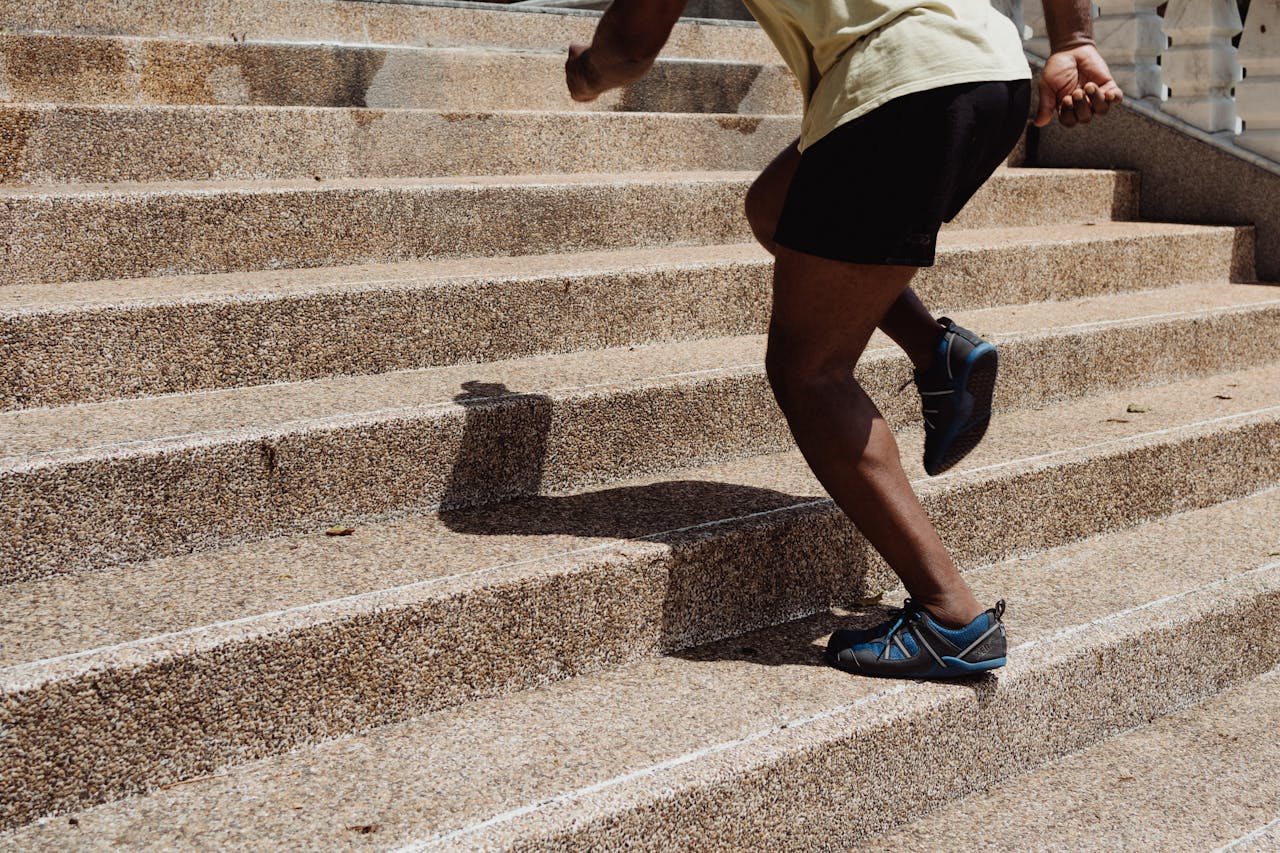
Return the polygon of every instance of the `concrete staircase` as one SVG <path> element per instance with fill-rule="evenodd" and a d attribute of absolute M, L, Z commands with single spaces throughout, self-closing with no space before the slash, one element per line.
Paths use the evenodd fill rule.
<path fill-rule="evenodd" d="M 184 4 L 0 0 L 0 195 L 6 243 L 0 298 L 0 814 L 0 846 L 16 848 L 845 849 L 1115 846 L 1196 849 L 1275 842 L 1280 564 L 1280 289 L 1254 283 L 1251 229 L 1134 222 L 1139 175 L 1078 170 L 1003 169 L 943 235 L 939 264 L 917 280 L 925 300 L 1001 344 L 999 414 L 985 443 L 953 473 L 926 479 L 907 361 L 886 339 L 875 339 L 860 374 L 894 426 L 922 498 L 983 598 L 1007 597 L 1014 657 L 996 677 L 952 685 L 880 682 L 826 669 L 817 650 L 832 627 L 873 622 L 901 596 L 890 573 L 831 504 L 794 451 L 761 369 L 771 261 L 752 244 L 739 206 L 752 176 L 798 129 L 796 93 L 758 28 L 682 22 L 654 78 L 589 109 L 560 96 L 560 51 L 592 30 L 590 15 L 334 0 Z M 1167 819 L 1190 798 L 1207 817 L 1188 824 Z"/>

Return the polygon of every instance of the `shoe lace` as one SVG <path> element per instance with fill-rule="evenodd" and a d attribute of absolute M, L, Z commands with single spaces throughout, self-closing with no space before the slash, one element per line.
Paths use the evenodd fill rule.
<path fill-rule="evenodd" d="M 928 651 L 938 665 L 945 668 L 947 665 L 927 641 L 918 632 L 910 630 L 924 618 L 920 608 L 909 597 L 904 602 L 903 607 L 891 612 L 893 622 L 884 636 L 884 647 L 877 659 L 887 659 L 891 647 L 896 646 L 906 658 L 912 656 L 901 640 L 901 635 L 905 632 L 910 632 L 916 645 Z"/>

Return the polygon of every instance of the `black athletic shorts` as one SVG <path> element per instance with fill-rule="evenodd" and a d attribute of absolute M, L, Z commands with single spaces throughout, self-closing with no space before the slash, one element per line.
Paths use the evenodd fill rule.
<path fill-rule="evenodd" d="M 775 231 L 776 243 L 803 253 L 846 262 L 893 265 L 932 266 L 940 223 L 951 220 L 1008 156 L 1027 124 L 1031 88 L 1028 80 L 1005 82 L 963 83 L 899 97 L 839 127 L 804 150 Z"/>

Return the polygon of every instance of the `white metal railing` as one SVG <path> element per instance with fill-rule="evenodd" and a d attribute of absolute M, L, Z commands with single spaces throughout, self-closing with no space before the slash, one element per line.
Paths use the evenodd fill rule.
<path fill-rule="evenodd" d="M 1166 112 L 1221 139 L 1273 160 L 1280 161 L 1280 0 L 1251 0 L 1243 23 L 1238 0 L 1167 0 L 1100 0 L 1095 0 L 1095 38 L 1119 85 L 1129 98 L 1142 98 Z M 1027 50 L 1042 57 L 1049 52 L 1040 0 L 992 0 L 1022 27 Z M 1240 35 L 1238 50 L 1232 43 Z"/>

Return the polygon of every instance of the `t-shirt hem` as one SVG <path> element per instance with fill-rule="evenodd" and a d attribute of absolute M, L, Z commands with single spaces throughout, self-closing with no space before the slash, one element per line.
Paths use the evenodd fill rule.
<path fill-rule="evenodd" d="M 1005 68 L 968 70 L 906 83 L 887 91 L 849 111 L 840 115 L 828 126 L 821 126 L 816 133 L 802 134 L 799 146 L 801 152 L 837 128 L 868 113 L 887 102 L 903 96 L 955 84 L 974 82 L 1005 82 L 1032 78 L 1029 68 L 1015 69 Z"/>

